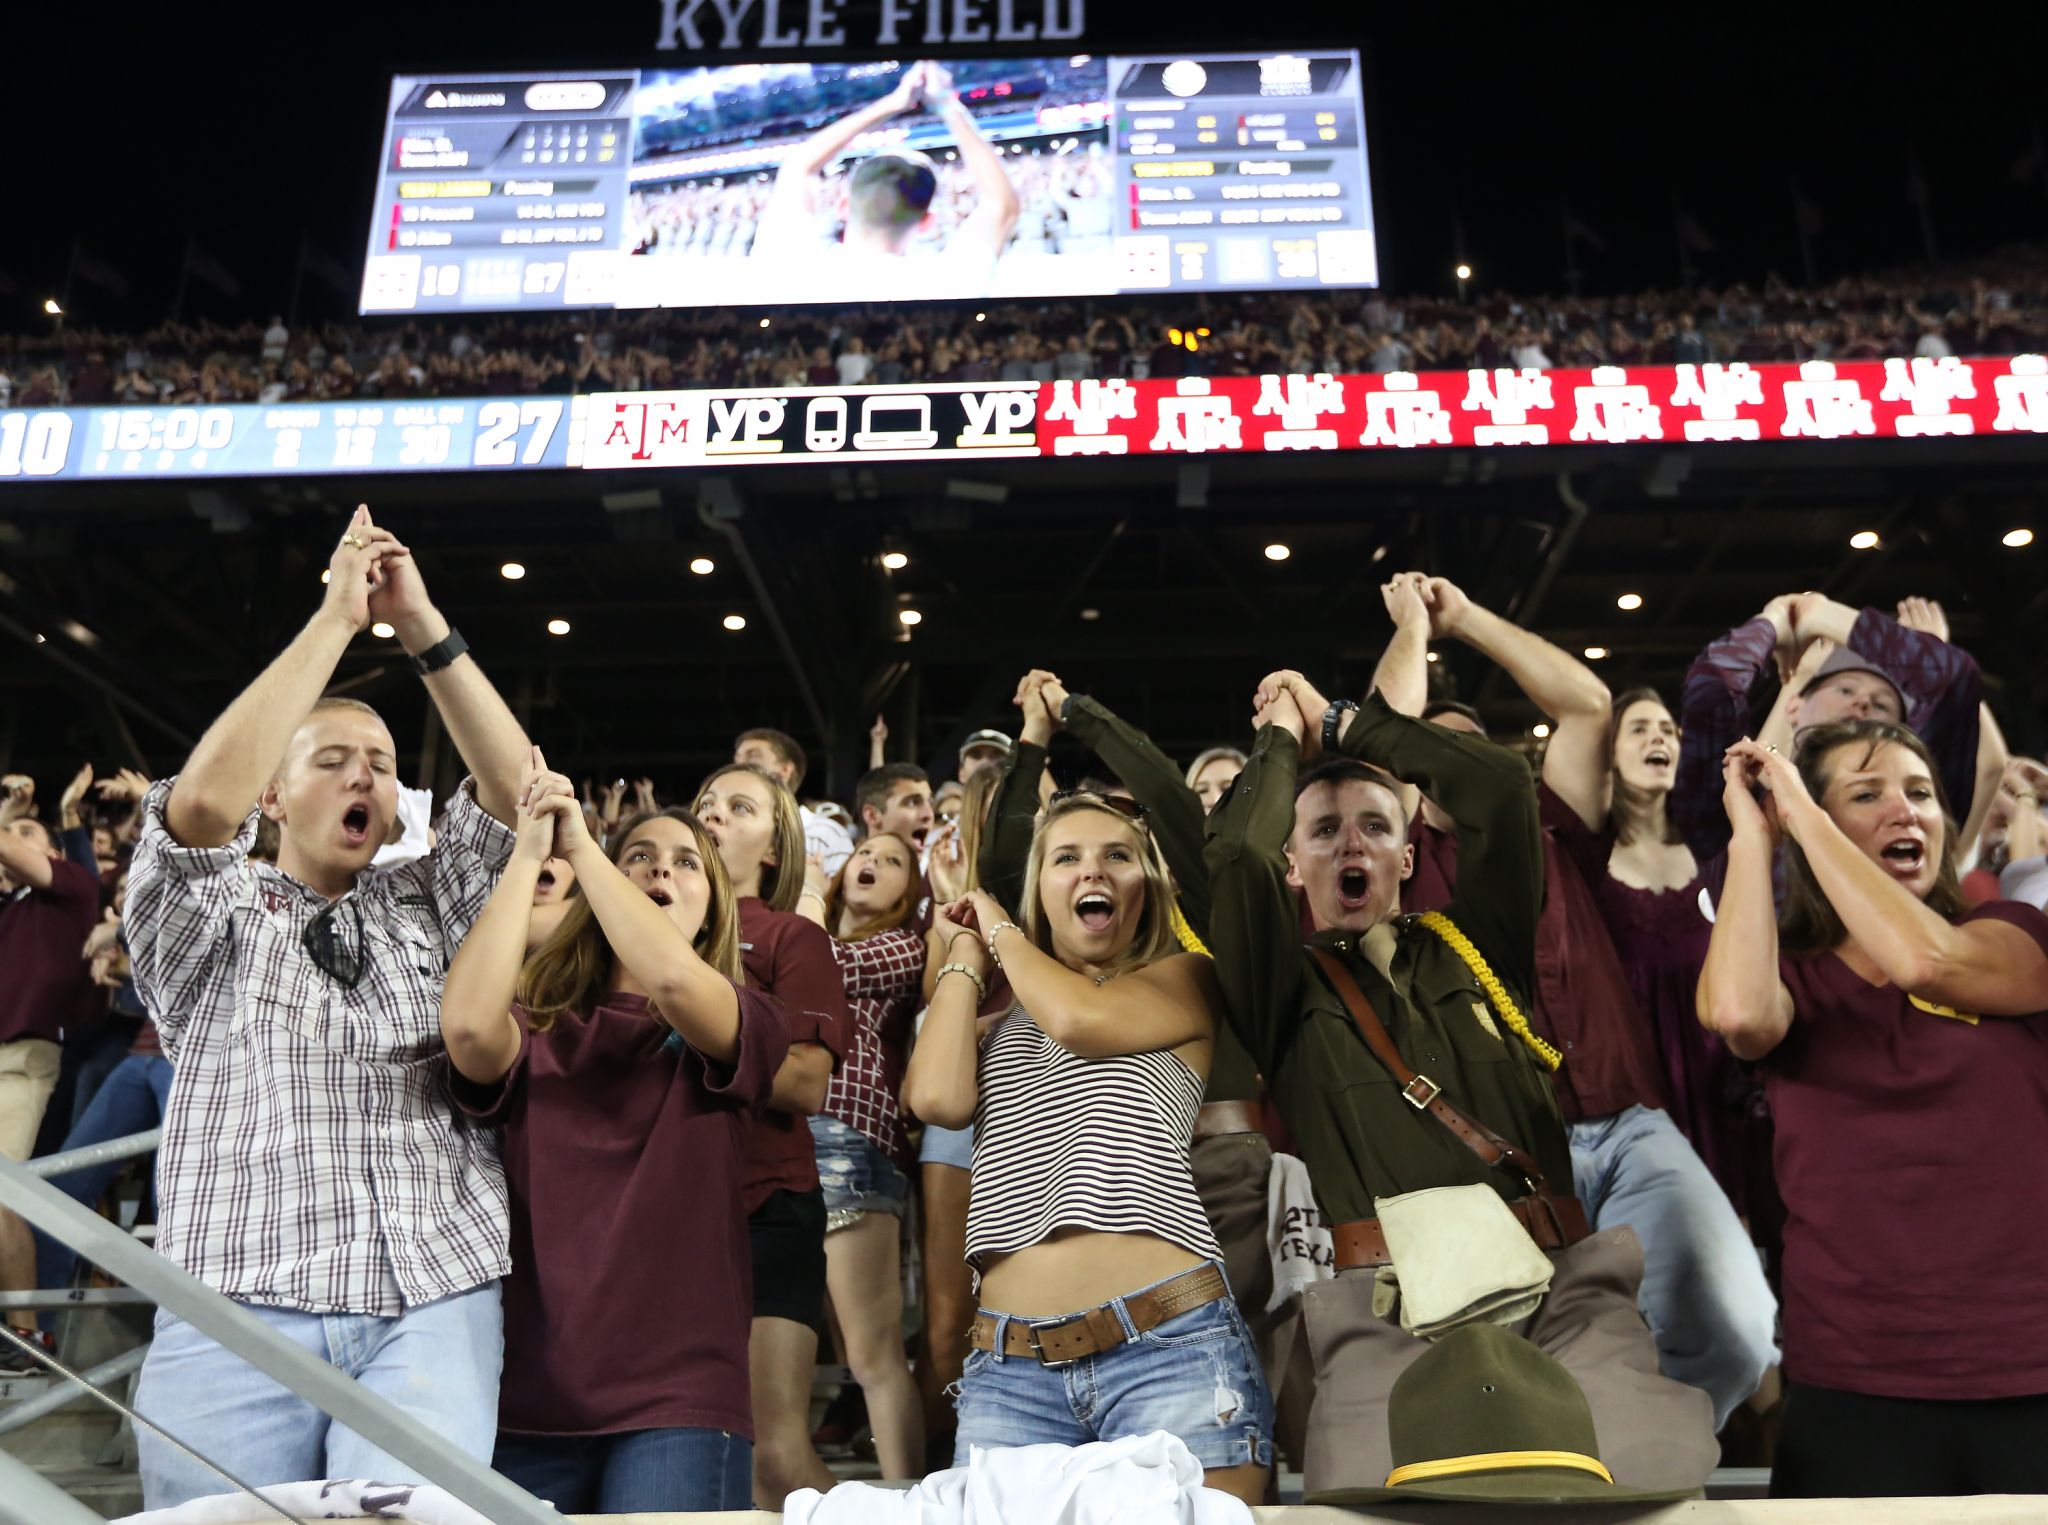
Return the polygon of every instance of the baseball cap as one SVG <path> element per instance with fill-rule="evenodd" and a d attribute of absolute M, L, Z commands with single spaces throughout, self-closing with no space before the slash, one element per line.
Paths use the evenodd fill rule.
<path fill-rule="evenodd" d="M 971 751 L 981 748 L 993 749 L 1006 756 L 1013 750 L 1013 739 L 1005 733 L 991 728 L 985 728 L 971 733 L 961 746 L 959 755 L 963 758 Z"/>
<path fill-rule="evenodd" d="M 1841 673 L 1854 671 L 1868 673 L 1884 681 L 1893 691 L 1898 700 L 1901 715 L 1907 714 L 1910 707 L 1895 681 L 1885 669 L 1846 645 L 1841 645 L 1827 656 L 1816 673 L 1800 690 L 1801 698 L 1809 696 L 1828 679 Z"/>

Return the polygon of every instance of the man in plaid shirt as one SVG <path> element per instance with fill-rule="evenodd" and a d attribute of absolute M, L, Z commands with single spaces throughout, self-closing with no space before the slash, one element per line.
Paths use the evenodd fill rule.
<path fill-rule="evenodd" d="M 151 788 L 131 872 L 125 924 L 136 981 L 176 1070 L 159 1152 L 159 1251 L 481 1461 L 492 1455 L 502 1348 L 498 1279 L 508 1268 L 508 1199 L 493 1140 L 461 1120 L 446 1097 L 438 1016 L 444 971 L 507 861 L 527 736 L 430 600 L 409 551 L 360 508 L 330 562 L 327 596 L 307 627 L 207 731 L 180 774 Z M 136 1400 L 143 1415 L 250 1485 L 350 1476 L 405 1482 L 408 1470 L 184 1322 L 160 1311 Z M 347 645 L 374 618 L 393 625 L 473 776 L 454 797 L 431 855 L 388 870 L 370 866 L 398 822 L 395 743 L 376 713 L 358 701 L 320 697 Z M 138 1435 L 146 1507 L 159 1510 L 226 1487 L 214 1473 L 147 1431 Z M 279 824 L 277 867 L 250 862 L 247 854 L 263 815 Z"/>

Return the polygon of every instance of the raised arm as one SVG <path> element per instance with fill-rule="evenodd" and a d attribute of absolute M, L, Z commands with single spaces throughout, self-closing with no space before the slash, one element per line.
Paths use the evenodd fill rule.
<path fill-rule="evenodd" d="M 522 1037 L 513 1006 L 518 979 L 527 954 L 534 891 L 543 865 L 555 852 L 557 818 L 550 813 L 527 810 L 519 813 L 514 850 L 486 905 L 458 946 L 445 978 L 440 1009 L 440 1030 L 454 1068 L 463 1078 L 480 1085 L 492 1085 L 505 1077 L 517 1058 Z M 538 748 L 533 748 L 523 782 L 529 791 L 545 775 Z"/>
<path fill-rule="evenodd" d="M 1783 753 L 1771 753 L 1752 742 L 1742 742 L 1731 755 L 1768 788 L 1785 833 L 1800 845 L 1821 889 L 1855 943 L 1901 991 L 1984 1016 L 2027 1016 L 2048 1008 L 2048 955 L 2024 930 L 1989 918 L 1954 925 L 1925 904 L 1852 841 L 1806 790 L 1798 770 Z"/>
<path fill-rule="evenodd" d="M 928 1012 L 909 1059 L 901 1089 L 901 1099 L 910 1112 L 930 1125 L 961 1129 L 972 1122 L 978 1097 L 978 1011 L 981 989 L 987 984 L 991 964 L 980 934 L 948 918 L 949 907 L 937 911 L 929 937 Z M 947 963 L 964 964 L 973 974 L 944 970 Z"/>
<path fill-rule="evenodd" d="M 787 186 L 807 195 L 810 180 L 828 168 L 857 137 L 904 112 L 916 108 L 924 97 L 926 64 L 917 63 L 904 70 L 897 84 L 887 95 L 832 122 L 789 151 L 779 167 L 772 196 L 782 198 Z"/>
<path fill-rule="evenodd" d="M 1371 690 L 1380 694 L 1390 708 L 1403 715 L 1419 717 L 1428 702 L 1428 653 L 1432 631 L 1432 612 L 1427 600 L 1428 579 L 1423 573 L 1402 573 L 1382 586 L 1382 597 L 1396 630 L 1375 668 Z M 1404 782 L 1400 787 L 1400 801 L 1404 819 L 1414 819 L 1420 792 Z M 1320 725 L 1320 716 L 1310 718 Z"/>
<path fill-rule="evenodd" d="M 1728 845 L 1729 821 L 1723 806 L 1723 759 L 1729 745 L 1756 730 L 1752 707 L 1760 684 L 1775 670 L 1777 653 L 1792 641 L 1791 595 L 1773 598 L 1758 615 L 1710 644 L 1692 664 L 1683 683 L 1679 772 L 1669 807 L 1689 849 L 1700 863 L 1717 856 Z"/>
<path fill-rule="evenodd" d="M 1984 833 L 1998 799 L 2000 786 L 2012 757 L 2003 733 L 1988 704 L 1979 703 L 1980 730 L 1977 749 L 1975 791 L 1967 819 L 1962 822 L 1957 856 L 1959 864 L 1969 865 L 1976 860 Z"/>
<path fill-rule="evenodd" d="M 1738 1058 L 1756 1061 L 1783 1042 L 1793 1018 L 1792 998 L 1779 977 L 1779 940 L 1771 870 L 1779 838 L 1775 812 L 1752 798 L 1750 772 L 1740 757 L 1732 755 L 1724 761 L 1724 808 L 1731 827 L 1724 885 L 1696 992 L 1696 1012 L 1702 1024 L 1719 1035 Z"/>
<path fill-rule="evenodd" d="M 494 818 L 509 825 L 513 822 L 531 744 L 519 723 L 472 656 L 466 652 L 424 678 L 426 689 L 475 782 L 478 803 Z M 452 628 L 429 598 L 424 581 L 409 552 L 401 546 L 384 557 L 385 578 L 368 599 L 369 616 L 391 623 L 408 656 L 417 656 L 447 638 Z"/>
<path fill-rule="evenodd" d="M 1143 732 L 1123 721 L 1101 704 L 1086 695 L 1070 695 L 1054 678 L 1043 689 L 1044 704 L 1059 716 L 1062 726 L 1091 749 L 1146 808 L 1150 833 L 1175 881 L 1179 906 L 1191 930 L 1206 942 L 1210 905 L 1206 868 L 1203 857 L 1205 813 L 1182 772 Z"/>
<path fill-rule="evenodd" d="M 1294 824 L 1294 804 L 1304 722 L 1291 697 L 1284 694 L 1260 709 L 1254 745 L 1233 789 L 1208 818 L 1205 856 L 1212 900 L 1208 941 L 1231 1028 L 1265 1075 L 1273 1076 L 1294 1035 L 1302 970 L 1302 924 L 1297 893 L 1290 884 L 1286 845 Z"/>
<path fill-rule="evenodd" d="M 182 847 L 215 848 L 232 840 L 278 768 L 291 739 L 327 685 L 344 650 L 370 619 L 371 599 L 387 585 L 390 560 L 405 550 L 393 534 L 372 524 L 367 509 L 359 508 L 329 562 L 329 582 L 321 606 L 303 630 L 204 733 L 177 779 L 164 812 L 171 838 Z"/>
<path fill-rule="evenodd" d="M 1606 741 L 1612 701 L 1608 688 L 1588 667 L 1552 643 L 1475 604 L 1445 578 L 1431 578 L 1428 586 L 1434 626 L 1440 635 L 1459 639 L 1496 662 L 1554 724 L 1543 764 L 1543 780 L 1582 820 L 1597 821 L 1606 817 L 1612 776 Z"/>
<path fill-rule="evenodd" d="M 1019 733 L 991 799 L 976 866 L 977 881 L 1001 903 L 1014 904 L 1021 900 L 1023 883 L 1041 801 L 1041 782 L 1045 776 L 1048 744 L 1056 726 L 1039 693 L 1050 674 L 1034 669 L 1021 679 L 1014 701 L 1021 713 Z"/>
<path fill-rule="evenodd" d="M 948 240 L 948 251 L 971 249 L 994 261 L 1004 250 L 1017 223 L 1021 203 L 1000 154 L 987 142 L 955 92 L 949 72 L 934 62 L 921 65 L 926 72 L 925 90 L 942 122 L 953 132 L 960 155 L 974 181 L 977 194 L 975 208 Z"/>

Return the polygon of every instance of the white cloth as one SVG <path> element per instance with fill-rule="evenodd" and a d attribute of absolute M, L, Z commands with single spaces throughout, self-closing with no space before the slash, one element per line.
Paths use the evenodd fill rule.
<path fill-rule="evenodd" d="M 1269 1176 L 1268 1228 L 1273 1287 L 1265 1311 L 1274 1311 L 1316 1281 L 1335 1277 L 1333 1236 L 1321 1215 L 1305 1162 L 1291 1154 L 1275 1152 Z"/>
<path fill-rule="evenodd" d="M 294 1482 L 262 1488 L 260 1494 L 301 1520 L 387 1519 L 408 1521 L 413 1525 L 491 1525 L 488 1519 L 436 1486 L 344 1480 Z M 235 1493 L 196 1498 L 176 1507 L 128 1516 L 112 1525 L 275 1525 L 279 1514 L 247 1494 Z"/>
<path fill-rule="evenodd" d="M 2000 892 L 2003 897 L 2048 910 L 2048 857 L 2036 856 L 2009 863 L 1999 875 Z"/>
<path fill-rule="evenodd" d="M 402 831 L 400 839 L 379 849 L 372 861 L 373 866 L 382 867 L 405 863 L 424 857 L 431 848 L 432 794 L 430 790 L 412 788 L 400 785 L 398 789 L 398 816 Z"/>
<path fill-rule="evenodd" d="M 1252 1513 L 1240 1499 L 1202 1486 L 1202 1468 L 1178 1437 L 1162 1432 L 1073 1447 L 1046 1444 L 1009 1448 L 973 1447 L 968 1466 L 934 1473 L 907 1491 L 846 1482 L 824 1494 L 808 1488 L 791 1494 L 785 1503 L 784 1525 L 1251 1525 Z"/>
<path fill-rule="evenodd" d="M 836 822 L 805 807 L 799 807 L 804 832 L 807 854 L 819 856 L 828 876 L 835 875 L 851 855 L 853 843 L 847 831 Z"/>

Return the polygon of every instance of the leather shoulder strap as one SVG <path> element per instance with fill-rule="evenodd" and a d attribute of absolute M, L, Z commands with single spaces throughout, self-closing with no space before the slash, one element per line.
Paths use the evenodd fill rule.
<path fill-rule="evenodd" d="M 1519 1174 L 1533 1193 L 1547 1193 L 1547 1183 L 1539 1163 L 1531 1155 L 1481 1123 L 1475 1122 L 1445 1100 L 1439 1085 L 1407 1064 L 1354 976 L 1337 955 L 1325 948 L 1309 947 L 1309 951 L 1337 993 L 1374 1054 L 1395 1078 L 1404 1101 L 1432 1115 L 1489 1166 L 1505 1164 Z"/>

